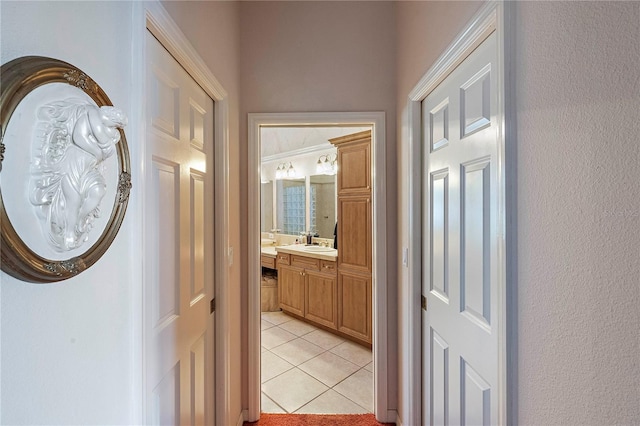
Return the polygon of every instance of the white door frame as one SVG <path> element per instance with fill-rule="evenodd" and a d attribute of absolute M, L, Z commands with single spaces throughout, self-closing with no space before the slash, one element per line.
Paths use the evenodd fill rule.
<path fill-rule="evenodd" d="M 145 287 L 145 251 L 143 233 L 146 208 L 144 201 L 148 183 L 144 181 L 145 171 L 145 102 L 144 88 L 146 84 L 145 55 L 145 33 L 149 30 L 214 101 L 214 230 L 215 234 L 214 251 L 215 272 L 214 281 L 216 305 L 215 320 L 215 384 L 215 401 L 208 402 L 215 405 L 216 424 L 229 424 L 230 408 L 229 392 L 231 381 L 227 367 L 229 359 L 230 337 L 226 332 L 229 321 L 227 279 L 228 274 L 229 220 L 229 186 L 228 182 L 229 158 L 229 107 L 228 94 L 159 1 L 144 2 L 134 2 L 133 8 L 132 61 L 133 85 L 132 89 L 131 120 L 134 125 L 136 157 L 132 162 L 133 193 L 137 192 L 135 208 L 140 214 L 135 218 L 136 223 L 138 247 L 134 252 L 136 257 L 132 262 L 134 266 L 134 282 L 140 282 L 140 288 L 136 289 L 131 305 L 132 317 L 136 325 L 132 333 L 132 386 L 134 398 L 134 407 L 130 417 L 138 424 L 147 424 L 145 417 L 147 410 L 144 389 L 146 365 L 145 340 L 143 322 L 145 305 L 144 301 Z M 124 68 L 123 73 L 130 72 Z"/>
<path fill-rule="evenodd" d="M 388 336 L 387 327 L 387 242 L 385 132 L 385 112 L 329 112 L 327 113 L 248 113 L 248 184 L 249 232 L 248 236 L 249 258 L 249 299 L 248 306 L 249 406 L 245 421 L 256 421 L 260 415 L 260 340 L 261 336 L 260 319 L 260 287 L 254 284 L 260 282 L 260 130 L 261 126 L 300 126 L 304 125 L 323 126 L 372 126 L 372 175 L 374 184 L 373 203 L 373 355 L 374 363 L 374 411 L 379 421 L 391 422 L 396 420 L 396 410 L 388 410 L 387 385 L 389 373 L 394 374 L 388 366 L 387 345 Z"/>
<path fill-rule="evenodd" d="M 501 145 L 498 161 L 499 165 L 499 179 L 504 186 L 504 195 L 499 204 L 505 208 L 500 252 L 506 259 L 506 265 L 499 278 L 499 337 L 498 360 L 500 381 L 497 395 L 499 399 L 499 425 L 515 424 L 517 420 L 517 328 L 516 269 L 517 265 L 516 222 L 516 151 L 515 128 L 515 85 L 513 81 L 514 33 L 515 2 L 492 1 L 485 4 L 411 91 L 408 98 L 409 142 L 409 266 L 408 279 L 410 291 L 406 293 L 402 304 L 407 309 L 400 315 L 405 315 L 408 331 L 409 345 L 406 350 L 401 375 L 407 380 L 404 386 L 403 417 L 404 424 L 421 424 L 421 383 L 422 373 L 421 350 L 421 307 L 420 300 L 423 269 L 422 260 L 422 126 L 421 103 L 433 89 L 485 39 L 491 32 L 496 31 L 498 40 L 498 62 L 500 70 L 498 80 L 498 139 Z"/>

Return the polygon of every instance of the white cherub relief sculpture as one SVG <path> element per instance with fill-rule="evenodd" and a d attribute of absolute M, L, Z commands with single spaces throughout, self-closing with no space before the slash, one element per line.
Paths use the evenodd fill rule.
<path fill-rule="evenodd" d="M 42 229 L 50 245 L 58 252 L 65 252 L 79 247 L 87 240 L 95 219 L 100 216 L 100 203 L 106 192 L 107 187 L 104 175 L 104 161 L 115 153 L 117 144 L 120 140 L 119 128 L 123 128 L 127 123 L 127 118 L 120 109 L 109 106 L 99 107 L 84 100 L 71 98 L 63 101 L 55 102 L 45 105 L 38 109 L 38 124 L 35 145 L 36 150 L 31 169 L 31 178 L 30 201 L 36 208 L 36 212 L 41 222 Z"/>

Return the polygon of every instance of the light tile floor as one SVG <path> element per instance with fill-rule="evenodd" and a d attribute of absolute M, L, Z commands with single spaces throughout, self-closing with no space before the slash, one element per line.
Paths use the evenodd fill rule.
<path fill-rule="evenodd" d="M 261 402 L 262 411 L 268 413 L 343 414 L 373 413 L 373 373 L 372 354 L 370 350 L 359 345 L 327 332 L 280 312 L 262 312 L 261 386 L 262 390 Z"/>

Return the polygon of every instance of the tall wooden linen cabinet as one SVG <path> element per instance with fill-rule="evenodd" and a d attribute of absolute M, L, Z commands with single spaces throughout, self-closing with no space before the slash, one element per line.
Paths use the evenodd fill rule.
<path fill-rule="evenodd" d="M 338 295 L 338 330 L 366 344 L 372 344 L 372 209 L 371 170 L 371 131 L 367 130 L 333 139 L 329 141 L 336 146 L 338 167 L 337 176 L 337 203 L 338 207 L 337 224 L 338 259 L 338 281 L 337 285 Z"/>

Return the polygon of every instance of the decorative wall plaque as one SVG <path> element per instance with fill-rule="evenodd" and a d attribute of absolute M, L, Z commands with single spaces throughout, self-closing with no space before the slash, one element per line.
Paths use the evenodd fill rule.
<path fill-rule="evenodd" d="M 0 189 L 1 267 L 3 271 L 21 280 L 38 283 L 56 282 L 75 276 L 94 264 L 106 251 L 114 239 L 122 223 L 128 202 L 131 180 L 128 146 L 123 129 L 127 123 L 127 115 L 113 105 L 99 85 L 83 72 L 72 65 L 56 59 L 32 56 L 19 58 L 5 64 L 0 69 Z"/>

